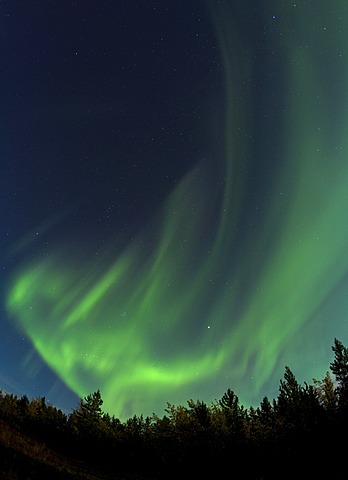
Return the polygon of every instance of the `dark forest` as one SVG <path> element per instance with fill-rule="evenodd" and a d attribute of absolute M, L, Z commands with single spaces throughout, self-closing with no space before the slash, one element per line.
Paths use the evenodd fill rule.
<path fill-rule="evenodd" d="M 169 403 L 162 418 L 154 414 L 150 417 L 136 416 L 123 421 L 102 411 L 103 400 L 99 390 L 81 399 L 77 407 L 68 415 L 46 402 L 45 398 L 28 399 L 26 395 L 20 397 L 3 392 L 0 397 L 0 476 L 6 479 L 36 479 L 40 478 L 59 479 L 147 479 L 224 478 L 266 479 L 293 478 L 345 478 L 346 433 L 348 424 L 348 348 L 335 338 L 332 348 L 334 357 L 329 370 L 321 381 L 313 379 L 313 383 L 300 385 L 288 365 L 280 382 L 278 397 L 272 400 L 264 397 L 259 406 L 246 408 L 240 402 L 236 393 L 230 387 L 220 399 L 208 405 L 202 401 L 189 400 L 185 406 L 175 406 Z"/>

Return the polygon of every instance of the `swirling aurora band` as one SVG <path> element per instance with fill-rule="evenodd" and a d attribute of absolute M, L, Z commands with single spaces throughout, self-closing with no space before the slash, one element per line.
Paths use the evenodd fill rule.
<path fill-rule="evenodd" d="M 348 269 L 348 160 L 348 111 L 347 104 L 348 48 L 345 36 L 328 14 L 338 8 L 342 20 L 348 21 L 348 9 L 340 0 L 314 6 L 322 13 L 314 19 L 311 2 L 283 2 L 276 7 L 277 17 L 288 26 L 278 39 L 283 60 L 277 68 L 286 70 L 278 99 L 282 122 L 280 138 L 274 141 L 277 157 L 270 176 L 258 169 L 258 208 L 249 200 L 252 181 L 246 165 L 257 165 L 255 146 L 250 146 L 246 132 L 256 133 L 252 94 L 253 61 L 245 46 L 247 40 L 225 13 L 213 11 L 224 65 L 226 92 L 225 145 L 217 154 L 223 159 L 213 173 L 204 163 L 193 168 L 169 196 L 149 227 L 144 227 L 122 252 L 112 244 L 98 257 L 93 256 L 91 248 L 81 253 L 73 242 L 54 248 L 38 261 L 22 261 L 14 277 L 7 298 L 8 310 L 44 360 L 70 388 L 81 396 L 100 387 L 104 400 L 105 410 L 122 417 L 135 413 L 150 413 L 164 407 L 166 401 L 181 402 L 193 396 L 215 398 L 231 385 L 246 401 L 257 398 L 277 381 L 286 359 L 296 364 L 297 352 L 302 348 L 298 361 L 309 374 L 322 374 L 327 365 L 322 350 L 321 332 L 336 335 L 328 326 L 328 317 L 347 305 L 342 292 Z M 317 358 L 321 361 L 314 366 L 308 360 Z M 328 58 L 334 67 L 328 72 Z"/>

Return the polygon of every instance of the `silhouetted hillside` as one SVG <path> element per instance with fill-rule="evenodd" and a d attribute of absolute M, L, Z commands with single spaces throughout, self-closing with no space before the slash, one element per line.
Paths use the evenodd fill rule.
<path fill-rule="evenodd" d="M 166 414 L 161 418 L 155 415 L 151 417 L 135 416 L 124 422 L 102 411 L 103 401 L 99 390 L 80 400 L 76 409 L 69 415 L 46 403 L 45 398 L 30 399 L 3 393 L 0 397 L 0 478 L 13 480 L 18 479 L 116 479 L 171 479 L 216 478 L 225 477 L 228 471 L 228 478 L 263 479 L 296 478 L 323 478 L 323 471 L 331 479 L 345 478 L 346 433 L 348 424 L 348 349 L 335 338 L 333 347 L 334 357 L 330 370 L 322 380 L 314 380 L 312 385 L 300 385 L 289 367 L 285 367 L 284 378 L 280 381 L 279 396 L 271 401 L 265 396 L 258 408 L 246 408 L 240 404 L 238 396 L 229 388 L 220 400 L 208 405 L 201 401 L 189 400 L 186 406 L 167 405 Z"/>

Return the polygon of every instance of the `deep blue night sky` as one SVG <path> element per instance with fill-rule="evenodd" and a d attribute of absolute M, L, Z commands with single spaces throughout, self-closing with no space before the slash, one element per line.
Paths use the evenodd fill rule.
<path fill-rule="evenodd" d="M 323 376 L 330 363 L 333 337 L 346 341 L 348 216 L 347 106 L 348 55 L 347 41 L 348 9 L 343 1 L 175 1 L 30 1 L 2 1 L 0 7 L 2 56 L 1 95 L 1 287 L 0 388 L 22 395 L 42 396 L 69 411 L 81 396 L 100 388 L 106 410 L 121 417 L 162 411 L 168 401 L 174 403 L 197 397 L 208 402 L 220 396 L 231 386 L 246 404 L 258 403 L 264 394 L 274 397 L 286 363 L 292 368 L 301 381 Z"/>

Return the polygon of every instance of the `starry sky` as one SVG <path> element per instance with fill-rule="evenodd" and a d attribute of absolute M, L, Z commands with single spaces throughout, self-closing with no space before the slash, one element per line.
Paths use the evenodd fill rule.
<path fill-rule="evenodd" d="M 123 419 L 135 415 L 161 414 L 167 403 L 183 404 L 190 398 L 211 402 L 231 387 L 246 406 L 259 404 L 264 395 L 275 398 L 285 365 L 289 365 L 300 382 L 324 377 L 332 357 L 331 346 L 335 336 L 347 345 L 348 279 L 348 8 L 345 0 L 245 0 L 52 1 L 3 0 L 0 5 L 1 58 L 1 151 L 0 200 L 1 224 L 0 387 L 17 395 L 44 396 L 55 405 L 71 412 L 79 398 L 100 388 L 106 411 Z"/>

